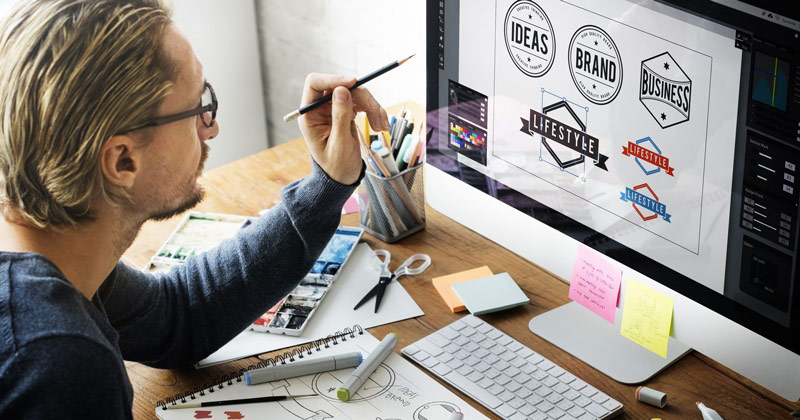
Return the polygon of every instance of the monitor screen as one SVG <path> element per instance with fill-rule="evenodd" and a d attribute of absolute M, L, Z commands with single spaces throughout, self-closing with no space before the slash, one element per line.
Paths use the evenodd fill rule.
<path fill-rule="evenodd" d="M 800 42 L 796 39 L 800 18 L 777 15 L 739 1 L 665 2 L 614 0 L 428 0 L 427 103 L 429 134 L 427 162 L 453 177 L 670 288 L 800 355 L 800 301 L 797 239 L 800 162 Z"/>

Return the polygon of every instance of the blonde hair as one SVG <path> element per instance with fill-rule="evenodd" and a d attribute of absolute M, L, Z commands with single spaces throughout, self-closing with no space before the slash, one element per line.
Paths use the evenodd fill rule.
<path fill-rule="evenodd" d="M 171 21 L 171 6 L 163 0 L 22 0 L 0 24 L 0 208 L 5 216 L 12 210 L 27 224 L 41 228 L 56 228 L 76 225 L 93 217 L 91 205 L 99 196 L 113 203 L 128 197 L 124 190 L 108 186 L 98 164 L 101 147 L 110 137 L 153 118 L 161 102 L 173 87 L 174 71 L 162 48 L 165 29 Z"/>

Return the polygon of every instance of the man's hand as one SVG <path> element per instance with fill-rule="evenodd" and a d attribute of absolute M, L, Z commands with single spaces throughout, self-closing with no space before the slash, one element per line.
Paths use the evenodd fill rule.
<path fill-rule="evenodd" d="M 373 129 L 385 131 L 390 130 L 386 112 L 365 88 L 356 88 L 352 92 L 348 89 L 356 82 L 356 78 L 337 75 L 318 74 L 312 73 L 306 77 L 301 107 L 333 91 L 333 100 L 299 117 L 299 126 L 313 158 L 329 177 L 342 184 L 349 185 L 357 181 L 361 168 L 361 156 L 358 133 L 354 119 L 357 112 L 364 111 Z"/>

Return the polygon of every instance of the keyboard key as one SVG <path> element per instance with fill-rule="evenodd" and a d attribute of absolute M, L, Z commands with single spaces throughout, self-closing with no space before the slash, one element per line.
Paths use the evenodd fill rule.
<path fill-rule="evenodd" d="M 474 371 L 468 375 L 467 374 L 467 378 L 473 382 L 477 382 L 484 378 L 484 376 L 478 372 Z"/>
<path fill-rule="evenodd" d="M 487 339 L 487 337 L 483 334 L 479 332 L 472 336 L 471 337 L 471 341 L 475 343 L 480 343 Z"/>
<path fill-rule="evenodd" d="M 576 379 L 577 379 L 575 376 L 568 372 L 566 372 L 566 373 L 560 376 L 559 379 L 562 383 L 569 384 Z"/>
<path fill-rule="evenodd" d="M 444 375 L 448 373 L 452 370 L 446 364 L 440 363 L 433 367 L 433 369 L 432 369 L 436 374 L 440 376 Z"/>
<path fill-rule="evenodd" d="M 554 391 L 560 394 L 564 394 L 569 391 L 574 391 L 566 385 L 562 383 L 558 382 L 560 383 L 555 384 L 552 388 Z"/>
<path fill-rule="evenodd" d="M 576 403 L 575 404 L 583 408 L 587 407 L 591 402 L 592 401 L 582 395 L 572 402 Z"/>
<path fill-rule="evenodd" d="M 556 407 L 547 413 L 548 416 L 553 419 L 561 419 L 565 414 L 566 413 Z"/>
<path fill-rule="evenodd" d="M 492 394 L 494 395 L 498 395 L 505 391 L 504 388 L 496 384 L 492 384 L 487 390 L 488 391 Z"/>
<path fill-rule="evenodd" d="M 547 371 L 552 376 L 556 378 L 558 378 L 562 375 L 566 373 L 566 371 L 562 368 L 558 366 L 555 366 Z"/>
<path fill-rule="evenodd" d="M 470 366 L 474 366 L 481 362 L 482 361 L 473 355 L 471 355 L 464 359 L 464 361 L 465 363 Z"/>
<path fill-rule="evenodd" d="M 598 393 L 598 390 L 590 385 L 587 385 L 587 386 L 580 390 L 580 392 L 584 395 L 588 397 L 592 397 L 594 395 Z"/>
<path fill-rule="evenodd" d="M 544 359 L 542 361 L 537 364 L 539 369 L 541 369 L 545 371 L 547 371 L 555 366 L 553 363 L 548 360 Z"/>
<path fill-rule="evenodd" d="M 420 349 L 420 348 L 414 344 L 408 346 L 403 349 L 403 353 L 412 356 L 421 350 Z"/>
<path fill-rule="evenodd" d="M 518 357 L 519 358 L 516 358 L 510 362 L 509 363 L 513 366 L 517 368 L 521 368 L 523 366 L 527 364 L 526 360 Z"/>
<path fill-rule="evenodd" d="M 571 401 L 565 398 L 558 402 L 557 407 L 566 412 L 575 406 Z"/>
<path fill-rule="evenodd" d="M 599 404 L 602 404 L 610 398 L 606 395 L 602 393 L 598 392 L 593 396 L 591 398 L 593 401 Z"/>
<path fill-rule="evenodd" d="M 515 391 L 516 395 L 521 398 L 526 399 L 532 394 L 532 391 L 527 388 L 523 386 L 519 386 L 521 387 Z"/>
<path fill-rule="evenodd" d="M 597 417 L 602 417 L 609 413 L 608 412 L 605 408 L 600 405 L 595 403 L 592 403 L 586 407 L 585 408 L 588 412 Z"/>
<path fill-rule="evenodd" d="M 493 327 L 488 324 L 484 323 L 482 323 L 476 327 L 475 328 L 480 332 L 484 334 L 485 334 L 490 331 L 493 330 Z"/>
<path fill-rule="evenodd" d="M 428 340 L 435 344 L 438 347 L 443 347 L 450 343 L 453 339 L 452 338 L 448 338 L 440 333 L 438 332 L 428 336 Z"/>
<path fill-rule="evenodd" d="M 510 377 L 513 378 L 523 373 L 518 369 L 512 366 L 511 366 L 505 370 L 504 373 Z"/>
<path fill-rule="evenodd" d="M 419 362 L 421 362 L 429 358 L 430 357 L 426 352 L 419 350 L 415 355 L 414 353 L 413 359 Z"/>
<path fill-rule="evenodd" d="M 458 373 L 464 376 L 466 376 L 473 372 L 474 371 L 471 367 L 467 365 L 464 365 L 462 366 L 456 370 Z"/>
<path fill-rule="evenodd" d="M 501 373 L 496 369 L 492 367 L 491 367 L 485 372 L 482 373 L 487 377 L 491 379 L 494 379 L 498 377 Z"/>
<path fill-rule="evenodd" d="M 479 381 L 478 380 L 478 385 L 482 388 L 486 389 L 487 388 L 494 384 L 494 382 L 488 378 L 484 377 L 484 378 Z"/>
<path fill-rule="evenodd" d="M 570 389 L 563 393 L 563 396 L 568 399 L 568 400 L 573 401 L 581 395 L 580 393 L 572 389 Z"/>
<path fill-rule="evenodd" d="M 548 374 L 541 370 L 535 370 L 531 375 L 532 377 L 538 381 L 541 381 L 546 378 L 550 376 Z"/>
<path fill-rule="evenodd" d="M 509 417 L 507 418 L 510 420 L 527 420 L 527 417 L 517 412 L 518 413 L 515 413 Z"/>
<path fill-rule="evenodd" d="M 477 331 L 473 328 L 469 326 L 468 326 L 461 330 L 461 334 L 467 337 L 471 337 L 473 335 L 477 333 Z"/>
<path fill-rule="evenodd" d="M 439 364 L 439 361 L 433 358 L 426 358 L 422 363 L 425 367 L 429 368 L 429 369 Z"/>
<path fill-rule="evenodd" d="M 502 373 L 496 378 L 495 377 L 495 382 L 502 386 L 504 386 L 510 382 L 511 382 L 511 378 L 510 378 L 506 375 Z"/>
<path fill-rule="evenodd" d="M 465 378 L 454 371 L 451 372 L 443 376 L 443 378 L 454 384 L 458 384 L 458 387 L 473 398 L 480 402 L 480 403 L 493 410 L 503 403 L 493 395 L 489 393 L 483 388 Z"/>
<path fill-rule="evenodd" d="M 547 412 L 554 408 L 554 406 L 548 402 L 547 401 L 543 401 L 536 405 L 537 409 L 541 411 L 546 413 Z"/>
<path fill-rule="evenodd" d="M 449 353 L 445 352 L 443 353 L 437 357 L 439 361 L 444 363 L 448 362 L 454 358 L 454 356 Z"/>
<path fill-rule="evenodd" d="M 459 331 L 460 331 L 467 326 L 465 323 L 460 320 L 450 325 L 454 330 Z"/>
<path fill-rule="evenodd" d="M 455 330 L 449 326 L 439 329 L 439 333 L 446 338 L 451 341 L 458 337 L 459 333 Z"/>
<path fill-rule="evenodd" d="M 518 382 L 522 384 L 524 384 L 531 380 L 531 377 L 528 375 L 524 373 L 520 373 L 520 374 L 514 377 L 514 379 Z"/>
<path fill-rule="evenodd" d="M 483 347 L 479 347 L 481 348 L 476 349 L 473 354 L 477 357 L 483 359 L 491 353 Z"/>
<path fill-rule="evenodd" d="M 501 393 L 497 395 L 499 399 L 507 403 L 516 397 L 515 395 L 507 390 L 504 389 Z"/>
<path fill-rule="evenodd" d="M 536 353 L 533 353 L 533 354 L 527 357 L 527 360 L 535 365 L 544 360 L 544 358 L 540 355 Z"/>
<path fill-rule="evenodd" d="M 525 401 L 517 397 L 514 397 L 508 404 L 514 408 L 514 409 L 518 409 L 523 406 L 525 405 Z"/>
<path fill-rule="evenodd" d="M 482 361 L 479 362 L 479 363 L 472 367 L 479 372 L 483 373 L 492 367 L 490 365 Z"/>
<path fill-rule="evenodd" d="M 569 410 L 568 409 L 568 414 L 576 418 L 583 416 L 586 411 L 582 408 L 578 406 L 574 406 L 574 407 Z"/>
<path fill-rule="evenodd" d="M 568 385 L 577 391 L 579 391 L 588 385 L 583 381 L 579 379 L 577 379 Z"/>
<path fill-rule="evenodd" d="M 474 328 L 480 325 L 485 324 L 483 321 L 478 318 L 474 316 L 466 316 L 462 318 L 463 322 L 469 326 Z"/>
<path fill-rule="evenodd" d="M 503 333 L 496 329 L 493 329 L 486 333 L 487 337 L 488 337 L 494 340 L 497 340 L 498 338 L 503 336 Z"/>
<path fill-rule="evenodd" d="M 501 360 L 493 364 L 494 367 L 500 371 L 504 371 L 510 367 L 510 366 L 511 365 L 506 362 Z"/>
<path fill-rule="evenodd" d="M 517 357 L 516 353 L 509 351 L 507 351 L 499 355 L 501 359 L 502 359 L 507 362 L 512 360 L 516 358 Z"/>
<path fill-rule="evenodd" d="M 559 394 L 558 394 L 554 392 L 548 395 L 547 395 L 545 399 L 552 404 L 556 404 L 563 400 L 563 397 Z"/>
<path fill-rule="evenodd" d="M 507 389 L 512 392 L 515 392 L 520 389 L 524 387 L 523 386 L 515 381 L 512 380 L 512 381 L 505 385 L 506 389 Z"/>
<path fill-rule="evenodd" d="M 504 334 L 502 334 L 497 340 L 498 344 L 505 346 L 508 346 L 513 340 L 508 336 Z"/>
<path fill-rule="evenodd" d="M 513 341 L 507 345 L 507 348 L 512 351 L 514 352 L 518 352 L 523 347 L 520 343 L 516 341 Z"/>
<path fill-rule="evenodd" d="M 533 413 L 537 411 L 533 406 L 529 404 L 526 404 L 521 407 L 518 410 L 520 413 L 526 416 L 530 416 Z"/>
<path fill-rule="evenodd" d="M 493 354 L 488 354 L 487 356 L 483 358 L 485 362 L 491 364 L 489 365 L 493 365 L 496 363 L 500 361 L 499 357 Z"/>
<path fill-rule="evenodd" d="M 540 386 L 542 387 L 537 388 L 534 392 L 541 397 L 545 397 L 551 393 L 553 391 L 549 388 L 544 386 Z"/>
<path fill-rule="evenodd" d="M 430 355 L 435 357 L 445 352 L 440 346 L 431 341 L 427 339 L 423 339 L 416 343 L 422 350 L 426 352 Z"/>
<path fill-rule="evenodd" d="M 479 345 L 474 342 L 470 341 L 470 342 L 466 344 L 463 348 L 468 352 L 473 353 L 477 350 L 482 348 Z"/>
<path fill-rule="evenodd" d="M 454 358 L 446 363 L 449 367 L 453 369 L 457 369 L 462 366 L 463 366 L 463 362 L 460 360 L 456 358 Z"/>
<path fill-rule="evenodd" d="M 460 336 L 453 340 L 453 343 L 461 347 L 462 347 L 467 343 L 469 342 L 468 338 L 463 336 Z"/>
<path fill-rule="evenodd" d="M 559 383 L 556 379 L 551 376 L 547 376 L 542 380 L 539 381 L 545 386 L 551 388 L 557 384 Z"/>
<path fill-rule="evenodd" d="M 502 417 L 506 417 L 507 418 L 516 413 L 516 410 L 512 407 L 507 404 L 502 404 L 497 410 L 497 411 Z"/>
<path fill-rule="evenodd" d="M 622 405 L 622 404 L 615 400 L 611 399 L 608 400 L 602 404 L 604 408 L 605 408 L 610 412 L 615 411 L 623 406 Z"/>

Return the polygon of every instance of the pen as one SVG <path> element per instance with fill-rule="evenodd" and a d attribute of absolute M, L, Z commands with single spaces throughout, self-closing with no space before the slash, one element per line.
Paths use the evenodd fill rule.
<path fill-rule="evenodd" d="M 695 402 L 701 412 L 702 416 L 703 416 L 703 420 L 723 420 L 721 416 L 714 410 L 707 407 L 701 402 Z"/>
<path fill-rule="evenodd" d="M 337 391 L 337 397 L 342 401 L 347 402 L 361 387 L 368 378 L 377 368 L 393 351 L 398 341 L 397 336 L 393 333 L 388 333 L 371 354 L 368 357 L 351 375 Z"/>
<path fill-rule="evenodd" d="M 303 395 L 292 395 L 272 396 L 252 398 L 236 399 L 228 400 L 212 401 L 193 403 L 188 403 L 164 406 L 164 409 L 180 409 L 232 405 L 233 405 L 267 402 L 282 401 L 288 399 L 293 399 L 303 397 L 307 397 L 318 396 L 318 394 L 305 394 Z"/>
<path fill-rule="evenodd" d="M 461 420 L 463 419 L 463 415 L 461 412 L 457 411 L 456 411 L 452 413 L 449 420 Z"/>
<path fill-rule="evenodd" d="M 245 381 L 246 385 L 252 385 L 313 374 L 358 366 L 362 361 L 361 353 L 357 352 L 351 352 L 342 354 L 301 361 L 296 361 L 290 364 L 269 366 L 263 368 L 251 370 L 244 373 Z"/>
<path fill-rule="evenodd" d="M 356 80 L 355 84 L 348 89 L 352 90 L 385 73 L 401 65 L 414 56 L 415 54 L 403 59 L 395 61 Z M 283 121 L 287 122 L 297 118 L 301 115 L 312 110 L 321 105 L 330 101 L 332 97 L 332 92 L 320 98 L 290 113 L 283 117 Z"/>

